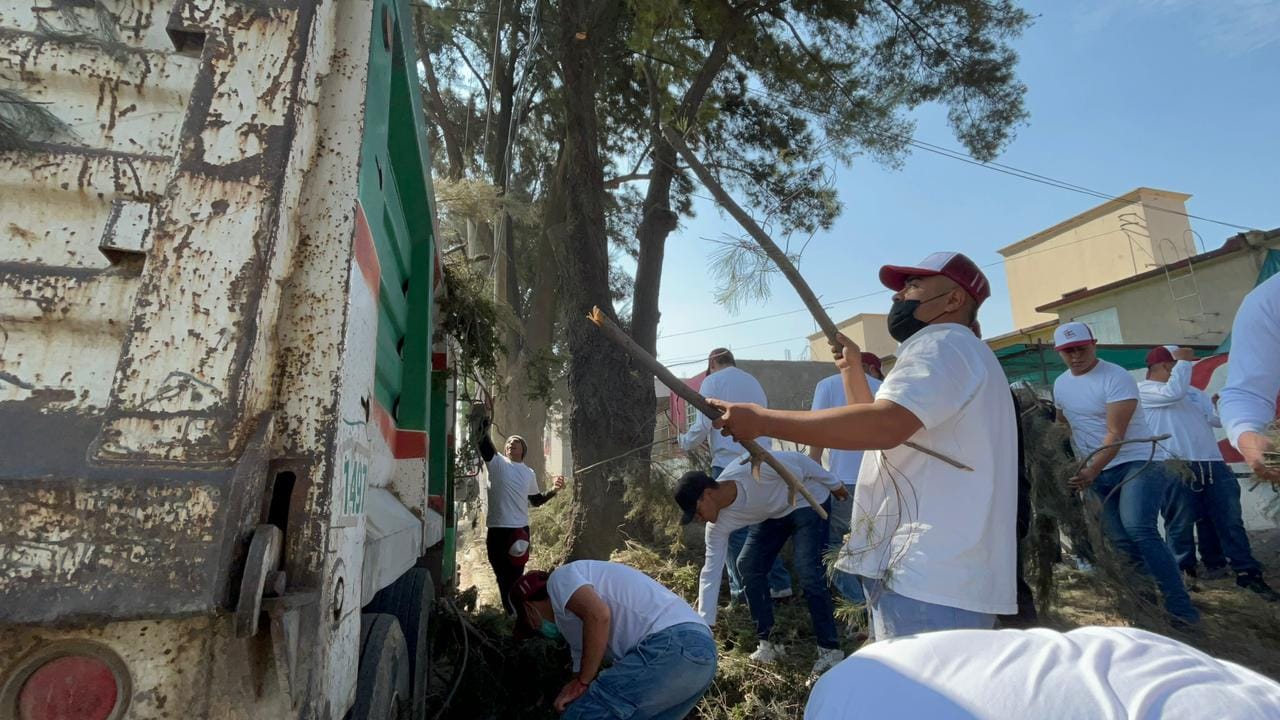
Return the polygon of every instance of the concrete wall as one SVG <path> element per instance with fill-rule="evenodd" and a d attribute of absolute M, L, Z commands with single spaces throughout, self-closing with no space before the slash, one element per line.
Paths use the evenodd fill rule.
<path fill-rule="evenodd" d="M 862 313 L 837 323 L 838 330 L 856 342 L 865 351 L 884 357 L 892 354 L 896 351 L 897 343 L 889 334 L 887 328 L 887 314 Z M 810 360 L 825 362 L 831 360 L 831 353 L 825 337 L 820 333 L 809 336 Z"/>
<path fill-rule="evenodd" d="M 1106 338 L 1110 342 L 1129 344 L 1164 344 L 1175 343 L 1209 345 L 1220 343 L 1229 332 L 1236 312 L 1245 295 L 1253 288 L 1259 269 L 1258 256 L 1253 252 L 1241 252 L 1194 265 L 1194 288 L 1198 290 L 1197 297 L 1179 301 L 1176 308 L 1171 296 L 1170 283 L 1163 275 L 1057 308 L 1058 317 L 1064 322 L 1114 307 L 1119 320 L 1120 339 Z M 1191 275 L 1183 270 L 1175 274 L 1174 286 L 1181 295 L 1192 288 Z M 1198 317 L 1202 303 L 1206 314 Z"/>
<path fill-rule="evenodd" d="M 1111 201 L 1002 250 L 1015 327 L 1028 327 L 1054 318 L 1053 314 L 1036 312 L 1035 308 L 1058 299 L 1066 293 L 1086 287 L 1096 287 L 1150 270 L 1159 261 L 1168 263 L 1193 254 L 1187 218 L 1183 215 L 1160 211 L 1155 208 L 1185 212 L 1186 195 L 1143 188 L 1121 197 L 1137 203 Z M 1169 237 L 1173 244 L 1158 243 Z M 1153 248 L 1153 236 L 1161 248 Z"/>

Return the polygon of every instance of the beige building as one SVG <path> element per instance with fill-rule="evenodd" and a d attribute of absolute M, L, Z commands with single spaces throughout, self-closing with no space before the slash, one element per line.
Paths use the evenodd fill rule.
<path fill-rule="evenodd" d="M 887 332 L 887 314 L 863 313 L 851 317 L 837 324 L 837 329 L 858 344 L 864 351 L 873 353 L 882 358 L 891 355 L 896 351 L 897 343 Z M 811 360 L 823 362 L 830 360 L 831 354 L 827 340 L 823 333 L 819 332 L 808 336 L 810 356 Z"/>
<path fill-rule="evenodd" d="M 1036 312 L 1055 315 L 1061 322 L 1076 320 L 1088 323 L 1102 344 L 1147 345 L 1168 344 L 1217 346 L 1227 337 L 1237 310 L 1244 297 L 1254 286 L 1268 250 L 1280 247 L 1280 228 L 1267 233 L 1257 232 L 1242 233 L 1229 238 L 1220 248 L 1124 279 L 1079 290 L 1037 307 Z"/>
<path fill-rule="evenodd" d="M 1195 239 L 1186 216 L 1185 202 L 1191 195 L 1142 187 L 1086 211 L 1000 250 L 1004 263 L 1015 328 L 1031 328 L 1044 322 L 1056 320 L 1056 315 L 1041 308 L 1067 294 L 1129 278 L 1196 254 Z"/>

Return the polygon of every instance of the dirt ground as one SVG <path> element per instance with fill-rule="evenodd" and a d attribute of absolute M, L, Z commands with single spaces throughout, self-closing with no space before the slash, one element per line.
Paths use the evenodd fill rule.
<path fill-rule="evenodd" d="M 1280 681 L 1280 603 L 1267 603 L 1252 593 L 1236 587 L 1233 578 L 1214 581 L 1199 581 L 1200 590 L 1191 592 L 1192 601 L 1201 611 L 1204 619 L 1200 627 L 1186 633 L 1166 633 L 1211 655 L 1238 663 Z M 1064 630 L 1085 625 L 1131 625 L 1119 612 L 1116 604 L 1099 592 L 1096 578 L 1060 566 L 1056 573 L 1059 583 L 1060 600 L 1057 616 L 1047 619 L 1046 626 Z M 1254 555 L 1266 567 L 1265 578 L 1273 587 L 1280 588 L 1280 528 L 1250 533 Z"/>
<path fill-rule="evenodd" d="M 759 666 L 746 658 L 756 645 L 750 616 L 744 607 L 723 611 L 714 632 L 720 649 L 720 669 L 715 682 L 691 717 L 701 720 L 734 720 L 801 717 L 814 650 L 811 628 L 802 598 L 777 605 L 775 636 L 787 649 L 787 657 L 775 666 Z M 460 693 L 444 717 L 476 719 L 515 717 L 554 718 L 536 686 L 516 688 L 527 703 L 518 710 L 496 700 L 490 690 L 496 684 L 510 687 L 509 671 L 523 677 L 535 666 L 547 676 L 535 681 L 550 687 L 561 681 L 552 647 L 524 648 L 497 636 L 510 632 L 510 623 L 497 609 L 496 585 L 485 556 L 483 522 L 460 529 L 459 586 L 464 595 L 476 595 L 476 608 L 466 615 L 494 642 L 487 669 L 479 672 L 473 663 Z M 1280 681 L 1280 603 L 1267 603 L 1228 580 L 1202 581 L 1192 596 L 1205 621 L 1193 631 L 1180 632 L 1160 623 L 1146 628 L 1176 638 L 1211 655 L 1240 664 Z M 1041 625 L 1063 631 L 1086 625 L 1143 626 L 1123 605 L 1125 601 L 1108 592 L 1100 577 L 1059 565 L 1054 567 L 1058 597 L 1051 614 L 1041 618 Z M 700 553 L 661 551 L 633 542 L 612 558 L 639 568 L 691 601 L 696 591 Z M 1254 553 L 1266 568 L 1267 582 L 1280 589 L 1280 528 L 1251 534 Z M 844 650 L 852 653 L 860 645 L 862 612 L 850 606 L 837 607 Z M 535 549 L 535 566 L 544 568 L 555 549 L 546 547 Z M 557 510 L 541 508 L 532 521 L 550 522 Z M 453 677 L 445 660 L 442 676 Z M 512 663 L 493 658 L 517 657 Z M 544 547 L 551 539 L 544 535 Z"/>

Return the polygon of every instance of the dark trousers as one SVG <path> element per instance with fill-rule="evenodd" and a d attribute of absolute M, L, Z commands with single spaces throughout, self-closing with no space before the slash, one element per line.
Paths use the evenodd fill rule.
<path fill-rule="evenodd" d="M 1252 554 L 1249 539 L 1243 525 L 1240 498 L 1240 484 L 1226 462 L 1188 462 L 1193 477 L 1192 481 L 1180 487 L 1173 506 L 1165 508 L 1165 518 L 1169 545 L 1182 570 L 1194 570 L 1196 561 L 1191 522 L 1170 522 L 1180 511 L 1193 513 L 1196 528 L 1201 534 L 1201 549 L 1206 567 L 1221 567 L 1226 564 L 1223 555 L 1229 560 L 1233 570 L 1240 573 L 1260 570 L 1260 564 Z"/>
<path fill-rule="evenodd" d="M 755 622 L 759 640 L 768 640 L 774 624 L 773 602 L 769 592 L 767 575 L 774 561 L 788 538 L 792 539 L 795 564 L 805 596 L 818 644 L 822 648 L 838 648 L 838 636 L 833 614 L 833 603 L 827 584 L 822 555 L 828 532 L 828 523 L 805 503 L 782 518 L 770 519 L 751 526 L 740 559 L 749 610 Z M 829 514 L 830 501 L 822 505 Z"/>
<path fill-rule="evenodd" d="M 486 546 L 488 561 L 494 573 L 497 583 L 502 606 L 509 615 L 516 611 L 510 599 L 510 592 L 513 586 L 523 575 L 527 554 L 520 559 L 512 558 L 509 551 L 519 532 L 528 533 L 528 527 L 520 528 L 489 528 L 486 537 Z"/>

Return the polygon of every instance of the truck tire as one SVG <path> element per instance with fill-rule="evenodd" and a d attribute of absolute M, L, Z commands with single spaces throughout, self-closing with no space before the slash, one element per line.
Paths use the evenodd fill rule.
<path fill-rule="evenodd" d="M 355 702 L 348 717 L 352 720 L 408 720 L 410 711 L 412 690 L 409 671 L 408 655 L 404 637 L 396 618 L 388 614 L 363 614 L 361 618 L 363 642 L 360 655 Z"/>
<path fill-rule="evenodd" d="M 398 620 L 406 642 L 412 686 L 412 717 L 421 718 L 425 716 L 431 654 L 429 624 L 434 602 L 434 584 L 430 572 L 423 568 L 412 568 L 390 585 L 378 592 L 366 608 L 366 612 L 390 614 Z"/>

